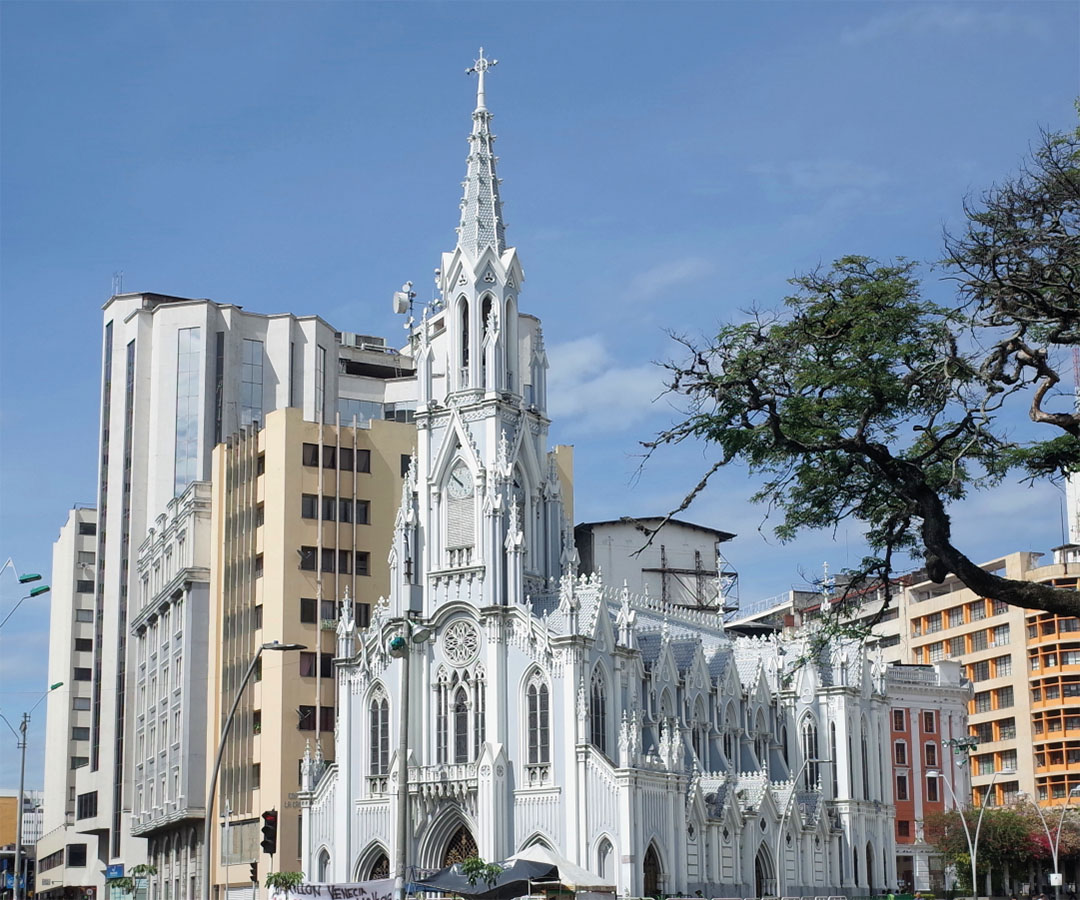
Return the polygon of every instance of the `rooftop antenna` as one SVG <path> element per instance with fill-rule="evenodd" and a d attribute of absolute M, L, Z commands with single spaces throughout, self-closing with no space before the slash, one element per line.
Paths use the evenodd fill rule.
<path fill-rule="evenodd" d="M 124 274 L 122 270 L 113 271 L 112 278 L 112 294 L 117 295 L 123 293 L 123 276 Z"/>
<path fill-rule="evenodd" d="M 407 314 L 408 317 L 404 326 L 407 329 L 411 327 L 414 321 L 412 316 L 413 308 L 413 303 L 416 297 L 416 293 L 412 289 L 412 281 L 407 281 L 402 287 L 400 291 L 394 292 L 392 300 L 393 310 L 396 314 Z"/>

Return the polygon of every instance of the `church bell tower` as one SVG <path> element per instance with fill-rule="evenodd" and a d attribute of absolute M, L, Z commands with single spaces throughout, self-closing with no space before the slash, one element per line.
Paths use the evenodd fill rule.
<path fill-rule="evenodd" d="M 425 310 L 409 341 L 416 358 L 418 446 L 416 460 L 405 485 L 392 556 L 392 614 L 410 611 L 431 617 L 445 603 L 460 601 L 479 607 L 523 603 L 526 596 L 552 590 L 570 525 L 564 522 L 560 480 L 554 455 L 547 450 L 546 383 L 547 362 L 539 319 L 518 313 L 524 274 L 516 248 L 507 246 L 491 124 L 493 117 L 486 104 L 486 76 L 498 61 L 485 58 L 483 48 L 468 73 L 478 77 L 455 250 L 443 254 L 436 278 L 440 299 Z"/>

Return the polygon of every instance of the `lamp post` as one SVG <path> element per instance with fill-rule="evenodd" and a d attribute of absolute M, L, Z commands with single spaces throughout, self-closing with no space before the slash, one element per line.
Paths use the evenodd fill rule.
<path fill-rule="evenodd" d="M 1056 883 L 1054 884 L 1055 900 L 1060 900 L 1061 894 L 1061 882 L 1062 878 L 1059 866 L 1059 852 L 1061 831 L 1065 814 L 1070 807 L 1068 800 L 1072 797 L 1080 795 L 1080 785 L 1075 785 L 1070 791 L 1066 803 L 1062 805 L 1055 835 L 1051 837 L 1050 831 L 1041 807 L 1037 804 L 1031 796 L 1024 792 L 1019 793 L 1020 798 L 1030 803 L 1035 808 L 1048 839 L 1048 843 L 1051 849 Z"/>
<path fill-rule="evenodd" d="M 799 780 L 810 765 L 822 765 L 831 763 L 832 759 L 824 759 L 807 757 L 802 763 L 793 780 L 793 787 L 781 815 L 776 844 L 777 888 L 777 896 L 783 897 L 783 874 L 785 868 L 781 856 L 785 822 L 793 806 L 797 785 Z"/>
<path fill-rule="evenodd" d="M 203 836 L 202 883 L 201 900 L 210 900 L 211 832 L 214 820 L 213 807 L 219 773 L 226 739 L 230 731 L 234 716 L 247 684 L 264 650 L 287 651 L 306 649 L 306 645 L 295 643 L 285 643 L 272 642 L 262 644 L 257 650 L 243 677 L 228 715 L 221 730 L 214 764 L 206 798 Z"/>
<path fill-rule="evenodd" d="M 410 667 L 411 643 L 420 644 L 430 639 L 434 633 L 426 626 L 416 625 L 407 617 L 402 620 L 402 633 L 390 640 L 388 649 L 391 656 L 401 660 L 402 666 L 400 684 L 400 713 L 397 762 L 396 812 L 397 816 L 396 827 L 393 900 L 404 900 L 406 891 L 406 875 L 407 861 L 406 844 L 409 835 L 408 820 L 408 726 L 410 711 Z"/>
<path fill-rule="evenodd" d="M 952 796 L 960 814 L 961 819 L 968 845 L 971 864 L 973 898 L 978 898 L 977 875 L 977 853 L 979 836 L 984 813 L 987 807 L 985 800 L 981 807 L 973 838 L 955 791 L 943 772 L 935 770 L 927 771 L 927 776 L 940 779 L 946 786 Z M 989 798 L 994 783 L 999 775 L 1012 775 L 1016 772 L 1011 769 L 1003 769 L 994 772 L 987 787 L 987 798 Z"/>
<path fill-rule="evenodd" d="M 17 602 L 0 623 L 0 628 L 2 628 L 25 600 L 37 597 L 50 592 L 51 589 L 49 585 L 40 585 L 31 589 L 29 593 L 23 597 Z M 40 579 L 41 575 L 34 575 L 30 576 L 22 576 L 19 583 L 25 583 L 22 579 L 32 580 L 36 580 Z"/>
<path fill-rule="evenodd" d="M 64 682 L 55 682 L 38 699 L 28 712 L 24 712 L 17 731 L 1 713 L 0 717 L 16 737 L 17 745 L 21 752 L 20 775 L 17 804 L 16 842 L 14 864 L 14 883 L 13 894 L 14 900 L 21 900 L 25 895 L 25 884 L 20 889 L 20 879 L 22 867 L 23 819 L 26 750 L 27 746 L 27 731 L 32 712 L 50 692 L 62 686 Z"/>

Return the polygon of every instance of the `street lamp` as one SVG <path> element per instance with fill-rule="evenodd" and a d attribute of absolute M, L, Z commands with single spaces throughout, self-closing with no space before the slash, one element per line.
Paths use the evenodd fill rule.
<path fill-rule="evenodd" d="M 1070 807 L 1068 800 L 1062 806 L 1055 835 L 1051 837 L 1050 831 L 1041 807 L 1037 804 L 1031 796 L 1024 792 L 1019 792 L 1019 798 L 1028 802 L 1035 808 L 1048 839 L 1049 846 L 1052 852 L 1055 880 L 1054 888 L 1055 894 L 1055 900 L 1060 900 L 1061 894 L 1061 882 L 1062 878 L 1059 866 L 1059 852 L 1061 831 L 1065 814 Z M 1069 798 L 1080 795 L 1080 785 L 1076 785 L 1069 791 Z"/>
<path fill-rule="evenodd" d="M 31 589 L 29 593 L 18 601 L 0 623 L 0 629 L 6 623 L 17 610 L 25 600 L 37 597 L 50 592 L 51 589 L 49 585 L 40 585 Z M 36 575 L 20 576 L 20 583 L 25 583 L 23 579 L 32 580 L 39 580 L 42 576 Z"/>
<path fill-rule="evenodd" d="M 212 825 L 216 818 L 213 814 L 213 807 L 218 777 L 225 745 L 235 714 L 247 684 L 264 650 L 287 651 L 307 649 L 305 644 L 268 642 L 263 644 L 258 648 L 245 673 L 237 692 L 231 708 L 220 733 L 215 762 L 207 793 L 204 819 L 202 881 L 201 900 L 210 900 L 211 858 L 210 842 Z"/>
<path fill-rule="evenodd" d="M 832 763 L 831 759 L 812 758 L 808 757 L 802 763 L 793 780 L 793 787 L 781 815 L 776 844 L 777 890 L 777 896 L 783 897 L 783 876 L 786 866 L 782 863 L 781 856 L 785 822 L 792 808 L 796 792 L 797 785 L 805 770 L 811 765 L 822 765 Z"/>
<path fill-rule="evenodd" d="M 0 717 L 16 737 L 17 745 L 21 752 L 20 776 L 17 805 L 16 842 L 14 865 L 14 900 L 21 900 L 25 895 L 25 884 L 20 888 L 20 878 L 22 866 L 23 818 L 26 750 L 27 746 L 27 731 L 31 715 L 34 710 L 49 693 L 63 685 L 62 681 L 53 684 L 41 695 L 29 711 L 24 712 L 17 732 L 1 712 Z"/>
<path fill-rule="evenodd" d="M 401 660 L 399 743 L 398 749 L 397 768 L 395 868 L 393 900 L 405 900 L 407 858 L 406 847 L 409 833 L 408 822 L 408 769 L 407 765 L 408 737 L 411 643 L 420 644 L 433 637 L 433 630 L 426 626 L 415 624 L 407 617 L 403 619 L 402 633 L 390 639 L 388 649 L 391 656 Z"/>
<path fill-rule="evenodd" d="M 955 791 L 943 772 L 935 770 L 927 771 L 927 776 L 940 779 L 952 795 L 954 803 L 958 808 L 968 845 L 971 864 L 973 898 L 978 898 L 977 875 L 977 853 L 979 836 L 984 813 L 987 807 L 985 799 L 980 810 L 973 838 Z M 1015 775 L 1015 769 L 1003 769 L 994 772 L 987 787 L 985 796 L 989 798 L 995 781 L 999 775 Z"/>

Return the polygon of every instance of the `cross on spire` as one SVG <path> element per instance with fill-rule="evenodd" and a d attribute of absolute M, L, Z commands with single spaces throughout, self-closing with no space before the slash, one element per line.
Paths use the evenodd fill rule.
<path fill-rule="evenodd" d="M 493 59 L 489 60 L 484 57 L 484 51 L 482 46 L 479 51 L 479 58 L 474 61 L 474 65 L 466 70 L 466 74 L 478 74 L 477 101 L 477 109 L 485 109 L 485 74 L 487 70 L 497 64 L 499 60 Z"/>

